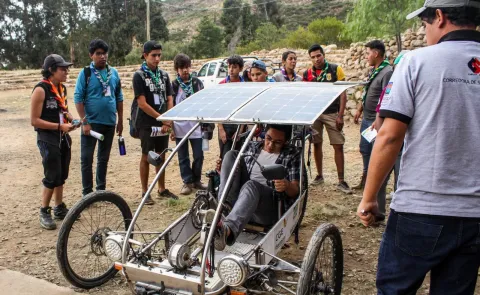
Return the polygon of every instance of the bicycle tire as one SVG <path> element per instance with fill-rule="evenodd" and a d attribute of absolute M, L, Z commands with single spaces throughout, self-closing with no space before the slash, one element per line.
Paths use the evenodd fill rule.
<path fill-rule="evenodd" d="M 86 278 L 79 275 L 72 269 L 69 261 L 67 249 L 70 232 L 74 224 L 80 216 L 82 212 L 93 204 L 99 202 L 108 202 L 116 206 L 120 211 L 124 220 L 125 230 L 127 230 L 132 218 L 132 214 L 128 205 L 124 199 L 115 193 L 107 191 L 96 191 L 84 197 L 80 200 L 70 209 L 61 226 L 58 236 L 56 251 L 58 265 L 63 275 L 69 283 L 77 287 L 84 289 L 89 289 L 100 286 L 114 277 L 117 272 L 112 262 L 111 267 L 102 274 L 94 278 Z"/>
<path fill-rule="evenodd" d="M 305 253 L 298 282 L 297 295 L 324 294 L 331 294 L 340 295 L 341 293 L 343 278 L 343 249 L 341 237 L 339 230 L 335 225 L 328 223 L 319 226 L 314 233 L 311 238 Z M 316 271 L 315 266 L 321 248 L 327 238 L 331 239 L 333 248 L 332 254 L 333 268 L 332 275 L 333 293 L 327 292 L 319 293 L 321 292 L 314 292 L 314 286 L 312 286 L 312 277 Z"/>

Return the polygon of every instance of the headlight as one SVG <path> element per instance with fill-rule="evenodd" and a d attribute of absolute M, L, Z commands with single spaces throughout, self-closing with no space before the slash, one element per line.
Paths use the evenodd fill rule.
<path fill-rule="evenodd" d="M 121 261 L 122 257 L 123 236 L 119 235 L 109 235 L 105 240 L 103 245 L 105 253 L 110 260 L 114 261 Z"/>
<path fill-rule="evenodd" d="M 249 270 L 247 262 L 242 258 L 238 256 L 234 255 L 228 255 L 221 259 L 218 264 L 218 272 L 221 279 L 226 285 L 234 287 L 242 285 L 248 277 Z"/>

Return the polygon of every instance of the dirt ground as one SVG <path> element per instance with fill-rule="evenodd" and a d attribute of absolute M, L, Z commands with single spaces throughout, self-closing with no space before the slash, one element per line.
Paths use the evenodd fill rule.
<path fill-rule="evenodd" d="M 39 226 L 39 210 L 43 172 L 40 155 L 36 143 L 36 134 L 30 124 L 29 117 L 30 90 L 4 91 L 0 95 L 0 207 L 0 266 L 15 270 L 64 286 L 69 286 L 59 271 L 56 258 L 56 245 L 58 230 L 48 232 Z M 360 200 L 361 194 L 347 195 L 335 191 L 336 173 L 333 157 L 333 151 L 326 142 L 324 146 L 324 176 L 327 182 L 323 185 L 311 188 L 307 213 L 301 233 L 301 241 L 298 248 L 291 239 L 289 249 L 283 251 L 282 256 L 293 261 L 301 260 L 305 249 L 312 233 L 322 222 L 333 222 L 341 229 L 343 242 L 345 262 L 344 269 L 343 294 L 376 294 L 375 277 L 378 248 L 384 226 L 366 229 L 359 223 L 354 213 Z M 117 142 L 113 144 L 107 177 L 107 189 L 116 192 L 125 198 L 133 211 L 138 206 L 141 188 L 139 180 L 138 164 L 141 152 L 139 141 L 125 134 L 127 155 L 123 157 L 119 156 Z M 165 201 L 157 201 L 155 205 L 146 208 L 140 217 L 140 224 L 151 226 L 143 229 L 158 230 L 183 212 L 184 207 L 188 207 L 193 197 L 182 197 L 181 206 Z M 361 159 L 358 149 L 359 127 L 346 121 L 345 132 L 347 140 L 345 146 L 346 168 L 346 181 L 352 186 L 358 182 L 362 167 Z M 65 186 L 65 202 L 69 207 L 81 198 L 80 145 L 80 134 L 78 130 L 71 134 L 73 141 L 70 175 Z M 101 287 L 87 291 L 76 289 L 77 292 L 86 292 L 94 294 L 130 294 L 121 276 L 117 275 L 113 280 Z M 181 180 L 176 156 L 167 171 L 167 188 L 176 193 L 181 190 Z M 214 168 L 218 148 L 215 138 L 210 145 L 210 152 L 205 153 L 204 172 Z M 126 99 L 124 125 L 127 129 L 131 99 Z M 425 282 L 418 294 L 428 294 L 428 284 Z M 72 113 L 76 114 L 72 98 L 69 103 Z M 131 92 L 125 91 L 125 97 L 132 98 Z M 312 167 L 312 176 L 315 176 L 315 167 Z M 74 89 L 68 89 L 71 97 Z M 153 180 L 153 171 L 149 176 Z"/>

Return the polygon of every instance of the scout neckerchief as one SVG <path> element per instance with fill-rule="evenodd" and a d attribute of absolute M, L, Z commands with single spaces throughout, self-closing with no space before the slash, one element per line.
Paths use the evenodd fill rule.
<path fill-rule="evenodd" d="M 367 83 L 364 87 L 363 98 L 362 96 L 363 105 L 365 105 L 367 94 L 369 88 L 372 82 L 375 78 L 386 66 L 390 65 L 388 61 L 389 60 L 384 60 L 380 65 L 380 66 L 376 68 L 372 68 L 371 73 L 370 73 L 368 78 Z"/>
<path fill-rule="evenodd" d="M 288 81 L 292 82 L 296 81 L 297 77 L 295 71 L 293 71 L 293 77 L 291 78 L 290 79 L 284 67 L 281 68 L 281 73 L 282 73 L 286 81 Z"/>
<path fill-rule="evenodd" d="M 229 83 L 232 82 L 230 78 L 230 75 L 228 75 L 226 79 L 225 83 Z M 244 82 L 244 78 L 243 77 L 239 75 L 239 76 L 240 81 L 238 82 Z"/>
<path fill-rule="evenodd" d="M 189 79 L 187 83 L 185 83 L 178 73 L 176 79 L 179 84 L 181 88 L 185 93 L 187 98 L 191 95 L 194 94 L 192 79 L 192 77 L 193 76 L 189 75 Z"/>
<path fill-rule="evenodd" d="M 90 66 L 94 74 L 100 82 L 102 84 L 103 92 L 104 96 L 108 91 L 109 84 L 112 73 L 112 72 L 107 64 L 106 67 L 106 69 L 107 73 L 106 78 L 103 78 L 99 71 L 97 71 L 95 67 L 93 61 Z"/>
<path fill-rule="evenodd" d="M 157 66 L 155 73 L 148 67 L 146 62 L 143 62 L 141 69 L 151 78 L 155 85 L 158 90 L 161 90 L 160 79 L 160 72 Z"/>
<path fill-rule="evenodd" d="M 55 93 L 55 98 L 57 101 L 57 103 L 60 108 L 62 113 L 67 113 L 68 111 L 68 107 L 66 104 L 66 100 L 65 89 L 61 82 L 60 84 L 59 82 L 59 90 L 49 79 L 45 79 L 41 81 L 43 82 L 50 85 L 51 87 L 51 91 L 54 95 Z M 67 123 L 67 119 L 65 115 L 64 118 L 64 123 Z"/>
<path fill-rule="evenodd" d="M 322 71 L 320 76 L 317 76 L 316 70 L 317 70 L 314 65 L 312 68 L 312 74 L 315 78 L 317 82 L 324 82 L 326 81 L 327 73 L 329 66 L 329 64 L 327 60 L 325 58 L 324 62 L 325 62 L 324 68 Z"/>

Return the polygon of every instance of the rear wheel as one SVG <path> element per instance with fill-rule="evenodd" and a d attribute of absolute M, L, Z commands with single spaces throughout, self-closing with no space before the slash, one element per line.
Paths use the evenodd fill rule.
<path fill-rule="evenodd" d="M 318 294 L 331 294 L 340 295 L 342 286 L 343 276 L 343 247 L 340 233 L 337 227 L 332 224 L 323 224 L 317 228 L 310 241 L 304 256 L 298 283 L 297 295 Z"/>
<path fill-rule="evenodd" d="M 113 263 L 105 254 L 103 248 L 103 242 L 109 231 L 126 231 L 132 219 L 132 213 L 127 203 L 119 195 L 106 191 L 97 191 L 84 197 L 73 206 L 69 211 L 63 222 L 59 232 L 57 244 L 57 260 L 61 271 L 65 278 L 73 285 L 80 288 L 88 289 L 99 286 L 110 280 L 115 275 L 117 271 L 114 267 Z"/>

